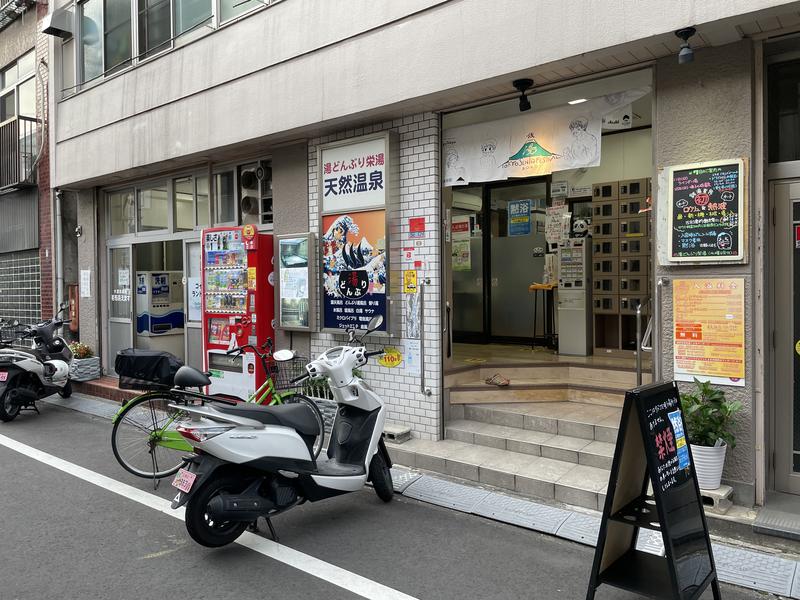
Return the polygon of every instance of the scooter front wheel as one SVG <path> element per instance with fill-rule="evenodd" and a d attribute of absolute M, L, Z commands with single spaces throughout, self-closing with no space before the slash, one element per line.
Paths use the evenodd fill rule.
<path fill-rule="evenodd" d="M 68 381 L 62 388 L 58 390 L 58 395 L 63 398 L 69 398 L 72 393 L 72 381 Z"/>
<path fill-rule="evenodd" d="M 10 390 L 8 388 L 0 397 L 0 421 L 5 422 L 9 422 L 16 418 L 20 411 L 20 406 L 16 404 L 12 404 Z"/>
<path fill-rule="evenodd" d="M 378 497 L 385 502 L 391 501 L 394 493 L 393 483 L 390 469 L 380 451 L 375 454 L 371 460 L 369 468 L 369 478 Z"/>
<path fill-rule="evenodd" d="M 192 496 L 186 506 L 185 521 L 187 532 L 194 541 L 204 546 L 213 548 L 224 546 L 233 542 L 240 536 L 247 526 L 248 522 L 226 521 L 215 521 L 208 513 L 208 506 L 212 499 L 223 493 L 229 493 L 234 494 L 242 492 L 247 486 L 247 482 L 240 477 L 224 476 L 214 477 Z"/>

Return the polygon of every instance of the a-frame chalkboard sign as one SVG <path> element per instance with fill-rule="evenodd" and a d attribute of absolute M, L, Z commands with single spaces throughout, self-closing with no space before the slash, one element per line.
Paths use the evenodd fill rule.
<path fill-rule="evenodd" d="M 676 383 L 668 382 L 642 386 L 626 392 L 621 421 L 587 596 L 587 600 L 593 600 L 598 587 L 605 584 L 641 594 L 654 599 L 695 600 L 711 585 L 714 599 L 721 600 L 720 591 L 698 484 L 694 474 L 693 461 L 685 433 L 686 429 Z M 665 557 L 658 556 L 637 550 L 636 543 L 640 528 L 660 531 L 664 540 Z"/>

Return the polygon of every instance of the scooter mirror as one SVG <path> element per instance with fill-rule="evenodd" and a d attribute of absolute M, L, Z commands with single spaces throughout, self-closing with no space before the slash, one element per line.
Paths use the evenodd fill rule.
<path fill-rule="evenodd" d="M 367 332 L 371 332 L 377 330 L 383 323 L 383 316 L 379 314 L 373 317 L 369 322 L 367 328 Z"/>
<path fill-rule="evenodd" d="M 61 310 L 66 310 L 68 307 L 69 306 L 68 302 L 61 302 L 59 306 Z"/>
<path fill-rule="evenodd" d="M 293 359 L 295 355 L 295 351 L 288 349 L 282 349 L 274 352 L 272 356 L 274 360 L 278 362 L 287 361 Z"/>

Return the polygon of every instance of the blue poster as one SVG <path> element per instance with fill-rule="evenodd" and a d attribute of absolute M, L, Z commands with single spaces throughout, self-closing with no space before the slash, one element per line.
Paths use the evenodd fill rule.
<path fill-rule="evenodd" d="M 517 200 L 508 202 L 508 236 L 514 236 L 529 235 L 531 232 L 531 200 Z"/>
<path fill-rule="evenodd" d="M 682 469 L 689 467 L 689 457 L 687 444 L 682 419 L 681 412 L 679 409 L 675 411 L 668 413 L 668 416 L 673 428 L 679 468 Z"/>

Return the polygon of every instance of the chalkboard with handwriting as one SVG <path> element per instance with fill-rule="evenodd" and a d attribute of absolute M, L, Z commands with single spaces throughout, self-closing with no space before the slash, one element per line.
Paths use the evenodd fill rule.
<path fill-rule="evenodd" d="M 740 159 L 674 167 L 669 170 L 670 234 L 670 257 L 673 262 L 709 262 L 739 260 L 744 257 L 743 217 L 745 213 L 744 166 Z"/>

